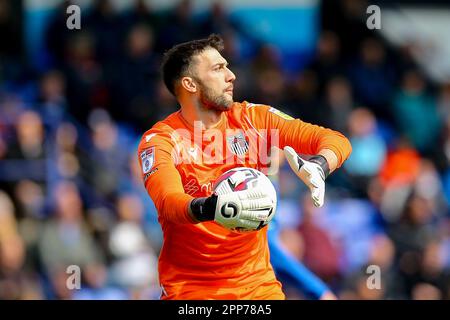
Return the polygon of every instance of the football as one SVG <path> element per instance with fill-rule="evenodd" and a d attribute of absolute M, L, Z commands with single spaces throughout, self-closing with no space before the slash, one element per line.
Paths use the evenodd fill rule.
<path fill-rule="evenodd" d="M 226 194 L 232 192 L 245 190 L 257 187 L 261 187 L 267 190 L 273 202 L 273 206 L 270 210 L 269 218 L 265 221 L 254 221 L 254 228 L 233 228 L 232 231 L 241 232 L 249 232 L 259 230 L 268 225 L 274 216 L 276 211 L 277 201 L 277 196 L 275 188 L 269 178 L 264 174 L 256 169 L 245 167 L 238 167 L 229 170 L 222 174 L 215 182 L 213 186 L 213 192 L 218 195 Z"/>

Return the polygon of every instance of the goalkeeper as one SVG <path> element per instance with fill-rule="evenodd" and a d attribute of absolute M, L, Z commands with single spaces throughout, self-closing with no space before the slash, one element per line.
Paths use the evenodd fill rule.
<path fill-rule="evenodd" d="M 267 240 L 267 228 L 252 232 L 240 233 L 231 231 L 226 227 L 237 224 L 245 228 L 257 221 L 266 221 L 269 210 L 259 210 L 271 207 L 271 200 L 266 190 L 254 189 L 217 196 L 212 194 L 212 185 L 217 177 L 231 168 L 244 166 L 262 170 L 267 166 L 260 155 L 265 153 L 251 148 L 272 147 L 272 139 L 265 139 L 268 145 L 258 143 L 259 130 L 267 130 L 279 137 L 277 147 L 283 149 L 294 172 L 309 187 L 315 206 L 323 205 L 326 177 L 347 159 L 351 151 L 349 140 L 338 132 L 294 119 L 270 106 L 233 101 L 233 84 L 235 76 L 220 53 L 223 48 L 223 40 L 215 34 L 206 39 L 195 40 L 177 45 L 165 53 L 162 65 L 163 80 L 168 89 L 177 99 L 180 109 L 155 125 L 143 135 L 138 150 L 143 182 L 158 211 L 158 218 L 163 230 L 163 244 L 159 259 L 158 270 L 163 299 L 285 299 L 284 294 L 271 265 Z M 234 206 L 235 215 L 222 214 L 223 208 Z M 297 153 L 310 155 L 309 161 L 302 159 Z"/>

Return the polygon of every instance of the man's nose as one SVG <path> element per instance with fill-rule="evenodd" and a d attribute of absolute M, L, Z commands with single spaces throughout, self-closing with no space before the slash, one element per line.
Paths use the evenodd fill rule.
<path fill-rule="evenodd" d="M 229 69 L 228 70 L 226 81 L 228 82 L 232 82 L 235 81 L 236 77 L 234 73 Z"/>

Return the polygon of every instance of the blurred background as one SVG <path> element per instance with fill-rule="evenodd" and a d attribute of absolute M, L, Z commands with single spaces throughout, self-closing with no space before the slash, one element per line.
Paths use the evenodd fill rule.
<path fill-rule="evenodd" d="M 175 43 L 218 33 L 225 39 L 225 56 L 236 75 L 235 99 L 272 105 L 296 117 L 343 132 L 352 141 L 353 153 L 343 167 L 328 178 L 325 206 L 320 209 L 314 208 L 303 185 L 283 162 L 278 177 L 280 202 L 277 215 L 284 247 L 326 282 L 340 299 L 450 299 L 450 11 L 449 1 L 279 0 L 275 1 L 139 0 L 95 0 L 71 1 L 49 0 L 0 0 L 0 299 L 159 299 L 157 261 L 162 239 L 155 209 L 141 182 L 136 153 L 140 136 L 155 123 L 178 109 L 177 103 L 164 87 L 158 74 L 162 53 Z M 66 9 L 71 3 L 81 6 L 81 30 L 68 30 Z M 366 267 L 372 263 L 381 267 L 381 290 L 368 290 Z M 77 264 L 82 270 L 81 290 L 68 290 L 66 267 Z M 368 30 L 366 9 L 372 3 L 381 7 L 381 30 Z M 306 299 L 302 293 L 287 281 L 284 285 L 288 299 Z"/>

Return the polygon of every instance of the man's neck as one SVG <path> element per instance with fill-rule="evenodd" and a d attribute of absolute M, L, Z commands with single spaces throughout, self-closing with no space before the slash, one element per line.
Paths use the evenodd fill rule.
<path fill-rule="evenodd" d="M 212 109 L 208 109 L 203 106 L 195 106 L 191 104 L 181 104 L 181 115 L 188 124 L 194 127 L 195 122 L 200 120 L 202 129 L 207 129 L 212 128 L 218 125 L 222 118 L 223 111 L 220 111 Z"/>

